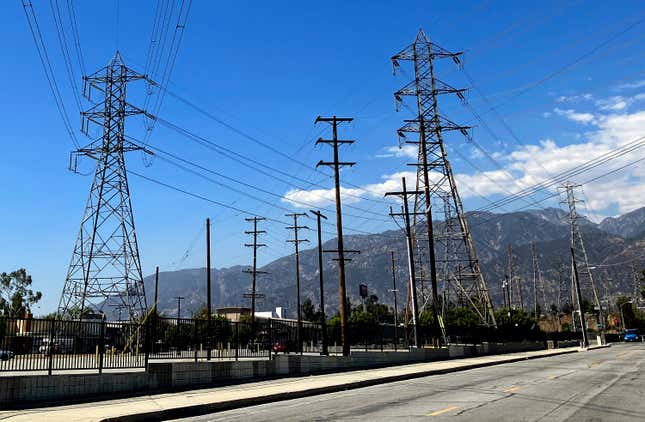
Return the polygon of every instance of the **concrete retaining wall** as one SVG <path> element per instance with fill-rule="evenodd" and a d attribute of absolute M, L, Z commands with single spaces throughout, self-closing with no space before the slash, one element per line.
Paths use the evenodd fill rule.
<path fill-rule="evenodd" d="M 26 376 L 0 376 L 0 409 L 30 406 L 47 402 L 55 402 L 106 398 L 110 397 L 204 387 L 265 378 L 326 373 L 449 359 L 544 349 L 544 344 L 539 342 L 526 343 L 469 345 L 452 345 L 447 349 L 423 349 L 395 352 L 354 352 L 348 357 L 336 356 L 280 355 L 271 360 L 213 362 L 186 362 L 150 363 L 148 371 L 93 374 L 70 374 Z"/>

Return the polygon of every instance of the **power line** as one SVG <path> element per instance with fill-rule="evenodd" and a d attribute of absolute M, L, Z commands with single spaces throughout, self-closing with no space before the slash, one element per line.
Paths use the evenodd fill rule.
<path fill-rule="evenodd" d="M 70 22 L 70 25 L 72 29 L 72 36 L 74 43 L 77 59 L 82 75 L 86 75 L 85 64 L 81 46 L 80 37 L 76 15 L 76 12 L 74 7 L 73 0 L 67 0 L 67 5 Z"/>
<path fill-rule="evenodd" d="M 185 159 L 156 147 L 149 146 L 148 148 L 154 151 L 167 155 L 173 159 L 184 163 L 227 180 L 280 199 L 284 199 L 284 195 L 279 194 L 275 192 L 264 189 L 256 185 L 250 184 L 211 169 L 205 167 L 192 161 Z M 184 170 L 202 177 L 202 174 L 189 169 L 174 162 L 167 158 L 161 157 L 157 155 L 157 157 Z M 346 213 L 346 215 L 357 218 L 366 219 L 372 221 L 377 221 L 388 222 L 390 221 L 382 218 L 369 217 L 362 215 Z M 251 196 L 244 192 L 240 191 L 225 184 L 211 179 L 207 179 L 223 187 L 229 188 L 250 198 L 258 200 L 258 198 Z M 316 205 L 303 201 L 291 198 L 289 201 L 306 207 L 316 207 Z M 370 213 L 377 217 L 381 216 L 381 214 L 349 205 L 347 207 L 357 209 L 366 213 Z M 268 204 L 272 206 L 276 206 L 272 203 Z M 321 208 L 330 211 L 332 211 L 325 208 Z"/>
<path fill-rule="evenodd" d="M 40 61 L 43 67 L 44 72 L 58 111 L 67 132 L 75 147 L 81 148 L 72 128 L 56 79 L 40 28 L 34 8 L 30 0 L 21 0 L 29 28 L 33 38 Z"/>
<path fill-rule="evenodd" d="M 268 150 L 309 171 L 325 176 L 325 178 L 331 178 L 332 176 L 324 172 L 311 167 L 311 165 L 295 158 L 291 155 L 276 148 L 264 141 L 238 128 L 218 117 L 189 100 L 168 89 L 167 87 L 161 87 L 167 94 L 208 118 L 227 128 L 235 133 Z M 345 185 L 370 192 L 362 187 L 346 182 Z M 371 198 L 360 197 L 363 199 L 382 203 L 385 201 Z M 311 183 L 305 180 L 304 183 Z M 163 123 L 162 119 L 158 120 Z"/>
<path fill-rule="evenodd" d="M 500 199 L 496 201 L 490 206 L 479 208 L 480 211 L 487 211 L 514 202 L 520 197 L 530 192 L 535 193 L 553 186 L 561 182 L 565 179 L 570 178 L 584 172 L 588 171 L 609 161 L 627 154 L 645 146 L 645 135 L 631 141 L 619 148 L 610 151 L 584 163 L 559 173 L 554 177 L 537 184 L 527 187 L 512 195 Z"/>
<path fill-rule="evenodd" d="M 258 166 L 283 176 L 311 186 L 317 186 L 327 189 L 318 182 L 312 182 L 304 179 L 293 174 L 288 173 L 277 168 L 266 164 L 254 159 L 238 153 L 213 141 L 192 132 L 160 117 L 155 118 L 161 124 L 205 147 L 214 151 L 246 167 L 293 187 L 304 190 L 308 188 L 303 188 L 258 168 Z M 347 192 L 343 194 L 349 196 L 368 201 L 376 202 L 381 204 L 385 201 L 358 195 Z M 358 189 L 368 192 L 365 188 L 358 187 Z M 325 175 L 325 179 L 332 176 Z"/>
<path fill-rule="evenodd" d="M 58 2 L 58 0 L 50 0 L 50 6 L 52 13 L 59 43 L 65 64 L 65 68 L 73 94 L 75 100 L 78 108 L 79 114 L 82 110 L 82 106 L 80 96 L 80 91 L 76 82 L 76 76 L 72 64 L 72 60 L 66 37 L 63 21 Z"/>

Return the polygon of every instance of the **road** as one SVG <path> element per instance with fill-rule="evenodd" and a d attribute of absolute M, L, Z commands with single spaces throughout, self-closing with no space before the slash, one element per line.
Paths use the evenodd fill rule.
<path fill-rule="evenodd" d="M 423 419 L 465 421 L 645 421 L 645 343 L 633 344 L 618 344 L 610 348 L 501 365 L 380 385 L 376 386 L 250 407 L 186 419 L 194 421 L 243 421 L 364 420 L 376 421 L 397 419 L 402 420 Z"/>

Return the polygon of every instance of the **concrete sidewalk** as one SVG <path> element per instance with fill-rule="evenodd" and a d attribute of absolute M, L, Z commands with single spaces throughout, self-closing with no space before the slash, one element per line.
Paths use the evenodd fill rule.
<path fill-rule="evenodd" d="M 356 388 L 431 375 L 476 368 L 581 351 L 576 347 L 561 349 L 557 349 L 441 361 L 323 375 L 290 378 L 165 394 L 161 394 L 64 406 L 0 412 L 0 419 L 11 421 L 28 421 L 39 420 L 72 422 L 77 421 L 132 421 L 169 419 L 209 413 L 222 410 Z"/>

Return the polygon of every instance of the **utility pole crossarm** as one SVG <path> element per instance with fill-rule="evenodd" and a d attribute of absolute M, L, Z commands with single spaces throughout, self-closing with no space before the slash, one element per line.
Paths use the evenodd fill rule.
<path fill-rule="evenodd" d="M 245 221 L 253 223 L 253 230 L 248 230 L 243 233 L 248 235 L 252 235 L 253 241 L 252 243 L 245 243 L 244 246 L 247 247 L 252 248 L 253 252 L 252 265 L 251 269 L 242 269 L 243 273 L 251 274 L 252 278 L 251 293 L 247 293 L 243 294 L 243 298 L 247 299 L 251 299 L 251 318 L 252 330 L 255 331 L 256 299 L 261 299 L 266 296 L 263 294 L 257 293 L 257 276 L 268 273 L 257 269 L 257 252 L 259 248 L 268 246 L 266 244 L 258 242 L 258 236 L 267 233 L 266 230 L 258 230 L 258 222 L 265 221 L 264 217 L 255 216 L 253 217 L 245 218 Z"/>
<path fill-rule="evenodd" d="M 357 163 L 351 162 L 342 162 L 339 158 L 339 146 L 355 142 L 351 140 L 342 140 L 338 138 L 338 124 L 345 123 L 353 121 L 353 118 L 346 118 L 334 116 L 330 117 L 325 117 L 319 116 L 315 119 L 314 124 L 321 122 L 329 123 L 332 127 L 332 140 L 319 139 L 316 143 L 321 143 L 330 145 L 333 149 L 333 161 L 327 161 L 321 160 L 315 167 L 328 166 L 333 168 L 334 172 L 334 181 L 336 212 L 338 265 L 339 294 L 340 299 L 341 338 L 344 356 L 349 356 L 350 352 L 350 343 L 347 325 L 346 305 L 347 301 L 346 295 L 346 291 L 344 245 L 342 223 L 341 189 L 340 182 L 340 168 L 344 166 L 352 166 Z"/>

